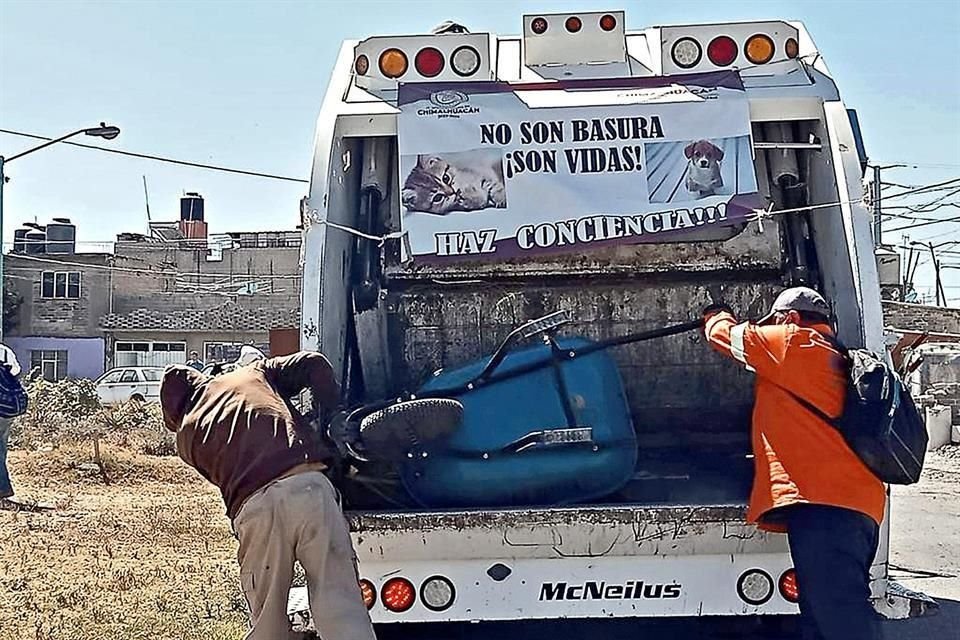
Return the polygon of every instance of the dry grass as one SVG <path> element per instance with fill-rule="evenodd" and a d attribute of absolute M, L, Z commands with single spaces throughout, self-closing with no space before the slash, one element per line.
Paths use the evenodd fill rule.
<path fill-rule="evenodd" d="M 176 458 L 150 456 L 107 443 L 102 454 L 112 484 L 104 485 L 100 475 L 79 467 L 92 461 L 91 448 L 83 443 L 44 450 L 11 452 L 9 463 L 19 497 L 53 503 L 55 510 L 39 513 L 0 511 L 0 638 L 7 640 L 228 640 L 240 639 L 245 627 L 245 606 L 238 584 L 234 542 L 217 492 Z"/>

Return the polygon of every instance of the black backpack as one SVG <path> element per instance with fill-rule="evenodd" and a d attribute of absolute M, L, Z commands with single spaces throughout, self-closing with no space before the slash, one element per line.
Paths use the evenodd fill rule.
<path fill-rule="evenodd" d="M 16 376 L 12 375 L 9 365 L 0 362 L 0 418 L 13 418 L 22 415 L 26 411 L 28 404 L 28 397 L 26 392 Z"/>
<path fill-rule="evenodd" d="M 843 411 L 839 418 L 833 419 L 809 402 L 787 390 L 801 404 L 840 431 L 850 448 L 879 479 L 888 484 L 912 484 L 919 481 L 928 441 L 926 426 L 909 392 L 896 372 L 877 354 L 863 349 L 847 349 L 828 336 L 823 336 L 844 354 L 848 370 L 847 389 Z"/>

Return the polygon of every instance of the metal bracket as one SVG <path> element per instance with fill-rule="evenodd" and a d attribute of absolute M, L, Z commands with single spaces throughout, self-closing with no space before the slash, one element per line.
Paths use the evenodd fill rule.
<path fill-rule="evenodd" d="M 754 142 L 754 149 L 785 149 L 822 151 L 822 143 L 818 142 L 810 142 L 806 143 L 794 142 Z"/>
<path fill-rule="evenodd" d="M 935 614 L 939 609 L 939 604 L 932 598 L 923 593 L 914 591 L 905 587 L 894 581 L 889 581 L 885 595 L 874 603 L 875 608 L 884 618 L 894 620 L 913 618 Z"/>

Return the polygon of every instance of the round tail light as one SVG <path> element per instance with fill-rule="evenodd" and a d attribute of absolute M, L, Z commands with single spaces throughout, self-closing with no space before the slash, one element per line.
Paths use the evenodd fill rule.
<path fill-rule="evenodd" d="M 602 16 L 599 22 L 599 25 L 602 30 L 607 32 L 612 31 L 616 28 L 617 24 L 616 18 L 613 15 L 607 14 Z"/>
<path fill-rule="evenodd" d="M 376 600 L 376 590 L 372 582 L 363 578 L 359 583 L 359 584 L 364 604 L 369 611 L 372 608 Z"/>
<path fill-rule="evenodd" d="M 772 577 L 764 571 L 759 569 L 751 569 L 742 574 L 739 579 L 737 585 L 737 592 L 739 596 L 745 603 L 756 606 L 762 605 L 769 601 L 774 592 L 774 585 Z"/>
<path fill-rule="evenodd" d="M 379 58 L 379 67 L 382 74 L 388 78 L 398 78 L 406 72 L 408 67 L 408 60 L 406 55 L 400 49 L 392 48 L 382 52 Z"/>
<path fill-rule="evenodd" d="M 727 36 L 718 36 L 709 43 L 707 50 L 707 54 L 710 61 L 716 66 L 723 67 L 728 66 L 734 62 L 738 54 L 738 48 L 736 42 L 731 38 Z"/>
<path fill-rule="evenodd" d="M 453 70 L 457 75 L 465 77 L 473 75 L 479 70 L 481 63 L 481 57 L 478 51 L 470 46 L 461 46 L 455 50 L 451 56 L 451 65 Z"/>
<path fill-rule="evenodd" d="M 681 68 L 686 69 L 694 67 L 702 60 L 702 49 L 699 43 L 692 38 L 686 37 L 675 42 L 670 53 L 675 65 Z"/>
<path fill-rule="evenodd" d="M 580 31 L 582 27 L 582 22 L 579 17 L 574 16 L 570 16 L 565 22 L 565 27 L 569 33 L 576 33 Z"/>
<path fill-rule="evenodd" d="M 775 46 L 773 40 L 768 36 L 764 34 L 757 34 L 750 37 L 747 41 L 744 48 L 744 52 L 747 58 L 751 63 L 759 65 L 768 63 L 773 59 L 775 51 Z"/>
<path fill-rule="evenodd" d="M 795 569 L 791 568 L 784 572 L 779 579 L 779 590 L 784 599 L 792 603 L 799 603 L 799 587 L 796 575 Z"/>
<path fill-rule="evenodd" d="M 531 23 L 531 31 L 537 35 L 541 35 L 547 31 L 548 27 L 547 19 L 540 17 L 534 19 Z"/>
<path fill-rule="evenodd" d="M 354 68 L 357 75 L 366 75 L 369 69 L 369 60 L 366 55 L 360 54 L 356 59 Z"/>
<path fill-rule="evenodd" d="M 798 57 L 799 53 L 799 46 L 797 40 L 792 38 L 788 38 L 785 43 L 785 53 L 787 57 L 792 59 Z"/>
<path fill-rule="evenodd" d="M 416 592 L 412 583 L 408 580 L 404 578 L 392 578 L 385 583 L 381 592 L 381 598 L 385 607 L 392 612 L 397 613 L 403 613 L 410 609 L 414 604 L 416 597 Z"/>
<path fill-rule="evenodd" d="M 448 579 L 442 576 L 435 576 L 428 579 L 422 584 L 420 594 L 421 602 L 429 609 L 436 612 L 443 611 L 449 608 L 453 603 L 455 599 L 456 593 L 453 583 Z"/>
<path fill-rule="evenodd" d="M 445 63 L 443 55 L 438 49 L 431 47 L 427 47 L 422 49 L 416 54 L 414 62 L 415 68 L 420 75 L 431 78 L 440 74 L 443 70 Z"/>

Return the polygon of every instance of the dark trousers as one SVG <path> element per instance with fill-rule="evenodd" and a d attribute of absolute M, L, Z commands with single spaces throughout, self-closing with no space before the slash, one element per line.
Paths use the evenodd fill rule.
<path fill-rule="evenodd" d="M 802 640 L 879 640 L 880 634 L 878 617 L 869 600 L 869 573 L 878 545 L 879 527 L 870 517 L 855 511 L 822 505 L 803 504 L 784 508 L 788 532 L 788 540 L 795 569 L 800 597 Z"/>

